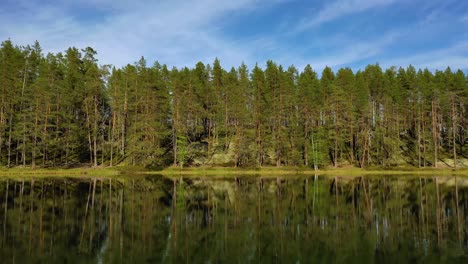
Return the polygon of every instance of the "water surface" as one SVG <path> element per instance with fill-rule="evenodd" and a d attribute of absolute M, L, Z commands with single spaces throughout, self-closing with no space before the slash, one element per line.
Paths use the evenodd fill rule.
<path fill-rule="evenodd" d="M 0 179 L 0 263 L 397 263 L 468 263 L 468 178 L 453 177 L 382 176 L 350 177 L 313 176 L 307 177 L 280 176 L 276 177 L 258 177 L 250 176 L 222 178 L 167 178 L 160 176 L 114 178 L 80 178 Z"/>

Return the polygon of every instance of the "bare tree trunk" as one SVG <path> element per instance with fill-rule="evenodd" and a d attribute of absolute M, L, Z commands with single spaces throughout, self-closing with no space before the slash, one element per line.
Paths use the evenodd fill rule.
<path fill-rule="evenodd" d="M 122 155 L 124 158 L 125 154 L 125 148 L 126 130 L 127 115 L 128 107 L 128 100 L 127 91 L 125 91 L 124 107 L 124 111 L 122 123 L 122 132 L 121 149 Z M 127 87 L 127 82 L 126 84 L 126 89 Z"/>
<path fill-rule="evenodd" d="M 48 102 L 47 106 L 46 115 L 45 113 L 44 120 L 43 133 L 43 137 L 46 142 L 43 142 L 43 151 L 42 164 L 44 167 L 48 158 L 48 141 L 49 141 L 47 133 L 48 121 L 48 117 L 50 113 L 50 105 Z"/>
<path fill-rule="evenodd" d="M 452 121 L 452 140 L 453 160 L 455 170 L 457 166 L 456 143 L 456 133 L 457 125 L 456 121 L 457 118 L 455 108 L 455 95 L 452 95 L 452 105 L 451 109 Z"/>
<path fill-rule="evenodd" d="M 418 168 L 421 168 L 421 127 L 420 120 L 418 120 L 418 122 L 417 127 L 418 125 L 417 132 L 417 141 L 418 157 Z M 420 116 L 419 113 L 418 116 Z M 419 107 L 418 110 L 419 112 Z"/>
<path fill-rule="evenodd" d="M 262 148 L 261 137 L 261 133 L 260 122 L 257 121 L 257 152 L 258 150 L 257 163 L 258 167 L 262 167 Z"/>
<path fill-rule="evenodd" d="M 58 115 L 56 115 L 56 124 L 55 139 L 57 143 L 59 140 L 59 133 L 56 131 L 59 131 L 60 125 L 60 119 Z M 53 153 L 53 166 L 56 166 L 57 148 L 58 147 L 55 147 Z M 60 160 L 62 163 L 62 149 L 59 150 L 60 156 Z M 60 106 L 58 103 L 56 108 L 57 112 L 60 112 Z M 60 97 L 58 97 L 59 102 L 60 101 Z"/>
<path fill-rule="evenodd" d="M 312 131 L 311 134 L 311 142 L 312 152 L 313 158 L 312 156 L 314 170 L 316 171 L 318 167 L 317 164 L 317 155 L 315 145 L 314 136 Z M 306 160 L 308 159 L 307 152 L 307 147 L 305 147 L 306 155 Z M 307 146 L 307 144 L 304 145 Z"/>
<path fill-rule="evenodd" d="M 433 142 L 434 146 L 434 163 L 433 165 L 436 169 L 437 167 L 438 153 L 438 143 L 437 126 L 436 121 L 437 123 L 437 113 L 435 104 L 435 100 L 433 97 L 431 105 L 432 125 Z"/>
<path fill-rule="evenodd" d="M 173 158 L 174 160 L 173 164 L 175 168 L 177 165 L 178 146 L 177 145 L 177 134 L 176 127 L 179 121 L 179 117 L 178 100 L 176 99 L 177 101 L 175 105 L 175 119 L 173 122 Z"/>
<path fill-rule="evenodd" d="M 97 167 L 97 138 L 99 130 L 98 123 L 98 101 L 97 96 L 94 96 L 94 120 L 93 125 L 94 123 L 93 134 L 93 147 L 94 167 Z"/>
<path fill-rule="evenodd" d="M 364 168 L 366 162 L 369 163 L 370 157 L 369 144 L 370 146 L 370 137 L 369 128 L 366 128 L 364 132 L 364 139 L 362 155 L 361 160 L 361 168 Z M 366 158 L 367 156 L 367 160 Z"/>
<path fill-rule="evenodd" d="M 14 114 L 10 113 L 9 124 L 9 128 L 8 145 L 8 153 L 7 166 L 10 167 L 11 165 L 11 154 L 12 136 L 12 123 L 13 115 Z"/>
<path fill-rule="evenodd" d="M 229 147 L 228 142 L 228 138 L 229 132 L 228 127 L 229 129 L 228 121 L 229 123 L 228 110 L 228 100 L 227 95 L 224 96 L 225 110 L 225 139 L 224 148 L 225 150 Z"/>
<path fill-rule="evenodd" d="M 27 166 L 26 165 L 26 135 L 25 131 L 26 131 L 25 121 L 23 118 L 23 138 L 22 140 L 23 144 L 21 152 L 22 153 L 21 157 L 22 155 L 22 159 L 23 167 Z"/>
<path fill-rule="evenodd" d="M 91 134 L 91 129 L 89 112 L 88 99 L 87 97 L 85 100 L 85 105 L 86 123 L 87 131 L 88 143 L 89 155 L 90 159 L 90 163 L 93 164 L 93 152 Z"/>
<path fill-rule="evenodd" d="M 235 165 L 236 169 L 239 165 L 240 161 L 239 148 L 240 150 L 240 141 L 239 143 L 241 136 L 240 129 L 239 127 L 238 120 L 236 120 L 235 125 L 236 133 L 235 135 L 234 156 Z"/>
<path fill-rule="evenodd" d="M 350 127 L 350 150 L 351 154 L 350 152 L 351 158 L 351 164 L 354 165 L 354 160 L 355 156 L 354 149 L 355 148 L 354 135 L 353 136 L 354 130 L 352 124 Z"/>
<path fill-rule="evenodd" d="M 22 87 L 21 96 L 20 111 L 19 111 L 22 115 L 23 113 L 23 138 L 22 155 L 23 167 L 27 166 L 26 165 L 26 117 L 23 111 L 24 94 L 26 82 L 27 75 L 27 71 L 28 61 L 26 60 L 24 71 Z"/>
<path fill-rule="evenodd" d="M 35 120 L 34 127 L 33 146 L 32 151 L 32 155 L 31 167 L 34 169 L 36 165 L 35 159 L 36 159 L 37 138 L 38 125 L 38 121 L 39 117 L 38 118 L 39 106 L 39 100 L 37 97 L 36 102 Z"/>
<path fill-rule="evenodd" d="M 308 155 L 307 151 L 308 153 L 308 148 L 307 146 L 308 142 L 307 129 L 305 134 L 304 141 L 303 155 L 304 159 L 304 165 L 307 167 L 309 165 L 308 160 L 309 159 Z M 313 143 L 313 138 L 312 141 Z"/>
<path fill-rule="evenodd" d="M 116 113 L 114 112 L 113 114 L 112 125 L 110 139 L 109 138 L 110 144 L 110 167 L 114 166 L 113 165 L 113 143 L 115 131 Z"/>
<path fill-rule="evenodd" d="M 422 126 L 422 142 L 423 152 L 422 156 L 423 162 L 423 167 L 426 167 L 426 142 L 425 137 L 426 139 L 425 132 L 425 124 L 424 113 L 421 114 Z"/>

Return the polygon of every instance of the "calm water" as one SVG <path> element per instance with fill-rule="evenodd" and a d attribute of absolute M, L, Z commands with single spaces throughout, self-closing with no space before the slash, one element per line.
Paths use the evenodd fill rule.
<path fill-rule="evenodd" d="M 122 179 L 96 178 L 79 179 L 73 178 L 48 179 L 0 180 L 0 263 L 7 263 L 400 263 L 468 263 L 468 178 L 442 177 L 330 177 L 326 176 L 296 177 L 287 176 L 274 178 L 244 177 L 233 179 L 186 178 L 170 179 L 159 176 L 131 177 Z"/>

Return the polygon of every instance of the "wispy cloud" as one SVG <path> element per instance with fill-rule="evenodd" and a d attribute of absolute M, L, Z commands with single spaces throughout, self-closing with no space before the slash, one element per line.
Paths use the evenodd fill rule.
<path fill-rule="evenodd" d="M 468 23 L 468 14 L 465 14 L 465 15 L 461 17 L 460 21 L 466 23 Z"/>
<path fill-rule="evenodd" d="M 24 45 L 39 40 L 46 50 L 54 52 L 62 51 L 69 46 L 75 46 L 80 47 L 91 46 L 99 52 L 98 56 L 102 63 L 112 63 L 120 66 L 137 60 L 142 55 L 149 57 L 149 61 L 157 59 L 164 63 L 177 66 L 191 65 L 200 60 L 209 62 L 216 56 L 220 57 L 226 64 L 236 64 L 240 60 L 250 60 L 249 49 L 244 50 L 223 34 L 219 27 L 226 20 L 235 13 L 249 12 L 269 1 L 265 0 L 244 0 L 232 1 L 228 0 L 170 1 L 135 1 L 131 2 L 120 0 L 113 1 L 107 0 L 82 0 L 78 1 L 57 1 L 48 5 L 33 1 L 28 4 L 20 2 L 17 8 L 13 14 L 1 14 L 0 19 L 0 38 L 5 39 L 11 37 L 14 42 Z M 94 23 L 82 18 L 89 11 L 100 12 Z"/>
<path fill-rule="evenodd" d="M 443 41 L 437 36 L 444 36 L 447 31 L 447 25 L 451 26 L 459 20 L 455 17 L 450 20 L 450 11 L 446 10 L 450 6 L 444 6 L 444 10 L 429 10 L 421 18 L 409 24 L 393 27 L 386 31 L 382 30 L 379 35 L 361 35 L 356 32 L 340 32 L 341 36 L 330 42 L 325 40 L 326 46 L 331 47 L 323 56 L 308 54 L 304 56 L 286 59 L 289 61 L 296 61 L 300 67 L 310 63 L 315 69 L 320 70 L 327 66 L 336 69 L 340 67 L 351 67 L 356 70 L 365 67 L 367 63 L 379 63 L 384 67 L 413 65 L 420 68 L 443 69 L 448 66 L 468 70 L 468 34 L 453 35 Z M 395 1 L 383 1 L 379 4 L 389 4 Z M 339 34 L 335 31 L 332 35 Z"/>
<path fill-rule="evenodd" d="M 278 58 L 279 61 L 288 65 L 293 64 L 300 69 L 303 69 L 309 63 L 315 70 L 319 72 L 327 66 L 336 69 L 340 67 L 348 67 L 366 59 L 374 59 L 379 57 L 402 35 L 397 32 L 389 32 L 372 39 L 363 40 L 355 39 L 345 36 L 329 39 L 334 43 L 326 42 L 331 46 L 336 47 L 327 51 L 321 55 L 312 54 L 304 55 L 310 51 L 302 51 L 302 54 L 296 54 L 286 55 Z"/>
<path fill-rule="evenodd" d="M 138 1 L 116 0 L 3 0 L 0 12 L 0 41 L 9 38 L 16 44 L 25 45 L 39 40 L 45 52 L 60 52 L 71 46 L 82 48 L 90 46 L 97 50 L 100 63 L 120 66 L 137 61 L 143 54 L 150 65 L 156 60 L 171 66 L 192 66 L 199 61 L 211 63 L 217 56 L 225 68 L 236 66 L 243 62 L 250 66 L 272 59 L 283 65 L 294 64 L 300 68 L 310 63 L 318 72 L 326 66 L 360 68 L 365 63 L 379 62 L 383 65 L 407 65 L 430 66 L 434 68 L 450 66 L 468 69 L 466 59 L 468 52 L 460 43 L 468 43 L 468 34 L 461 29 L 468 21 L 468 6 L 464 1 L 448 0 L 436 0 L 428 2 L 423 0 L 406 1 L 400 0 L 335 0 L 322 4 L 307 0 L 204 0 L 190 1 L 182 0 Z M 347 25 L 340 27 L 328 22 L 345 20 Z M 404 11 L 421 5 L 417 12 Z M 357 13 L 364 18 L 353 20 Z M 376 11 L 381 17 L 375 21 Z M 314 10 L 306 15 L 304 10 Z"/>
<path fill-rule="evenodd" d="M 341 17 L 352 14 L 361 12 L 373 8 L 385 6 L 391 4 L 397 0 L 336 0 L 330 4 L 326 5 L 323 9 L 319 10 L 317 14 L 311 14 L 311 18 L 307 19 L 302 19 L 297 25 L 294 31 L 296 33 L 298 33 L 320 25 L 327 22 L 332 21 Z"/>
<path fill-rule="evenodd" d="M 452 45 L 448 47 L 438 49 L 427 52 L 423 52 L 410 56 L 401 57 L 388 60 L 384 61 L 383 65 L 384 67 L 397 66 L 401 66 L 405 67 L 411 65 L 412 65 L 418 68 L 427 68 L 432 70 L 437 69 L 443 69 L 447 67 L 451 67 L 453 69 L 459 69 L 468 70 L 468 42 L 462 41 Z"/>

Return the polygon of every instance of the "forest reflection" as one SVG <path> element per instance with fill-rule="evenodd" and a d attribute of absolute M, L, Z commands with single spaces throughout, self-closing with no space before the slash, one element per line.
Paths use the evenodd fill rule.
<path fill-rule="evenodd" d="M 0 181 L 1 224 L 0 237 L 0 257 L 3 263 L 51 262 L 56 263 L 199 263 L 203 262 L 222 263 L 303 263 L 314 262 L 379 263 L 403 261 L 468 263 L 468 177 L 398 177 L 394 176 L 376 177 L 335 177 L 325 176 L 291 177 L 181 178 L 168 178 L 161 176 L 114 178 L 53 178 L 16 180 L 8 179 Z"/>

